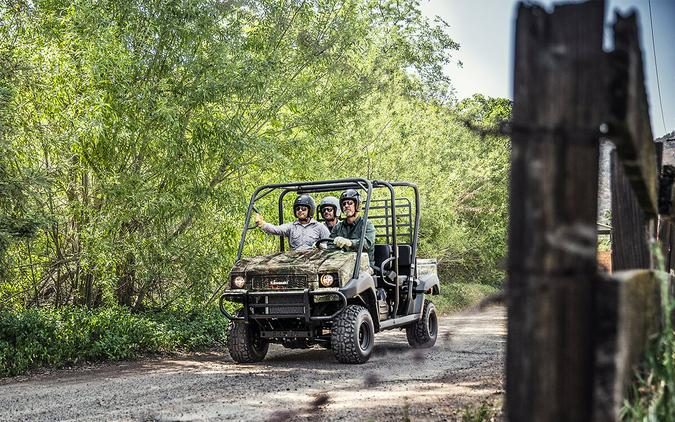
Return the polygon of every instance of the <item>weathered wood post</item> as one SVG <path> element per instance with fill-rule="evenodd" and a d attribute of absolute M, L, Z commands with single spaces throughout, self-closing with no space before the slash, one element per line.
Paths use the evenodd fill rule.
<path fill-rule="evenodd" d="M 592 301 L 596 275 L 598 162 L 600 138 L 599 126 L 605 113 L 604 56 L 602 49 L 604 14 L 604 1 L 556 6 L 551 15 L 539 6 L 519 5 L 517 20 L 512 143 L 508 275 L 507 293 L 508 297 L 507 392 L 506 407 L 508 419 L 514 421 L 586 421 L 591 419 L 592 369 Z"/>
<path fill-rule="evenodd" d="M 657 187 L 658 173 L 657 152 L 653 140 L 649 118 L 647 98 L 644 83 L 642 56 L 639 40 L 636 16 L 632 15 L 625 18 L 618 16 L 614 26 L 615 50 L 609 54 L 610 87 L 609 98 L 609 136 L 616 145 L 617 149 L 612 161 L 612 204 L 612 236 L 614 241 L 612 266 L 615 271 L 619 270 L 641 268 L 651 268 L 649 245 L 649 238 L 655 235 L 655 220 L 658 214 L 657 197 Z M 621 164 L 617 162 L 617 157 L 621 159 Z"/>
<path fill-rule="evenodd" d="M 661 313 L 660 300 L 660 286 L 653 267 L 653 256 L 649 243 L 656 236 L 658 160 L 649 122 L 648 105 L 644 82 L 643 66 L 636 15 L 632 14 L 625 17 L 616 15 L 614 27 L 614 50 L 608 56 L 608 96 L 607 135 L 616 145 L 612 168 L 613 212 L 612 216 L 614 272 L 610 278 L 601 277 L 595 288 L 592 326 L 594 363 L 592 371 L 593 388 L 592 421 L 619 420 L 621 409 L 626 398 L 638 364 L 643 358 L 650 337 L 658 331 Z"/>
<path fill-rule="evenodd" d="M 657 330 L 660 314 L 660 287 L 654 272 L 649 240 L 656 235 L 658 166 L 650 125 L 636 15 L 616 16 L 614 52 L 602 53 L 604 5 L 603 1 L 557 6 L 551 14 L 538 7 L 521 5 L 518 11 L 516 45 L 507 298 L 509 322 L 507 350 L 507 418 L 514 421 L 598 421 L 617 420 L 637 363 L 642 357 L 650 336 Z M 604 135 L 618 147 L 613 162 L 613 225 L 614 271 L 610 278 L 596 271 L 596 227 L 598 156 L 601 122 Z M 670 220 L 674 218 L 672 195 L 661 202 L 671 204 Z"/>
<path fill-rule="evenodd" d="M 617 151 L 613 151 L 611 157 L 611 183 L 612 205 L 612 267 L 613 271 L 641 268 L 650 268 L 651 262 L 649 246 L 648 216 L 643 210 L 624 171 L 623 166 L 617 155 Z"/>

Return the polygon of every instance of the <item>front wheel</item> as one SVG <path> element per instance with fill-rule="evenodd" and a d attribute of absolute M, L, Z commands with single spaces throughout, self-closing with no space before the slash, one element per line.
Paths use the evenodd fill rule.
<path fill-rule="evenodd" d="M 231 321 L 227 344 L 228 350 L 230 355 L 235 362 L 242 363 L 250 363 L 262 361 L 265 357 L 269 347 L 269 341 L 260 337 L 260 331 L 257 324 L 252 322 L 238 321 Z M 236 316 L 243 316 L 243 312 L 239 311 Z"/>
<path fill-rule="evenodd" d="M 434 304 L 430 300 L 425 300 L 422 318 L 414 323 L 406 327 L 406 332 L 409 345 L 415 348 L 430 348 L 435 344 L 438 333 L 438 320 Z"/>
<path fill-rule="evenodd" d="M 342 363 L 364 363 L 369 359 L 374 347 L 374 325 L 370 314 L 365 307 L 358 305 L 349 305 L 333 322 L 331 337 L 331 345 L 334 353 L 338 361 Z"/>

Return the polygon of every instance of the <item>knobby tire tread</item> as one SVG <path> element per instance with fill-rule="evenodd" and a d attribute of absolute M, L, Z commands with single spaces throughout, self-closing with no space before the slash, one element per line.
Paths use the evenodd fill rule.
<path fill-rule="evenodd" d="M 263 346 L 260 351 L 256 351 L 249 334 L 249 324 L 237 321 L 232 321 L 227 341 L 227 345 L 229 353 L 233 360 L 239 363 L 252 363 L 259 362 L 263 360 L 268 350 L 269 344 L 267 341 L 261 339 Z"/>
<path fill-rule="evenodd" d="M 415 348 L 427 348 L 432 347 L 435 343 L 435 338 L 432 338 L 429 334 L 427 323 L 431 310 L 435 311 L 435 307 L 431 301 L 425 299 L 422 318 L 414 323 L 406 327 L 406 334 L 409 345 Z M 438 334 L 438 323 L 436 329 L 436 338 Z"/>
<path fill-rule="evenodd" d="M 364 363 L 369 359 L 370 355 L 364 356 L 359 352 L 360 348 L 358 342 L 358 334 L 356 331 L 360 328 L 354 323 L 359 319 L 359 315 L 365 312 L 370 319 L 370 315 L 365 307 L 358 305 L 349 305 L 333 322 L 331 337 L 331 346 L 338 361 L 342 363 Z M 370 340 L 374 342 L 374 335 Z"/>

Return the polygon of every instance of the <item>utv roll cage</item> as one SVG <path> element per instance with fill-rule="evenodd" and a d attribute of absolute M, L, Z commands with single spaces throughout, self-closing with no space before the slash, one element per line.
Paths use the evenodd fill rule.
<path fill-rule="evenodd" d="M 391 244 L 393 249 L 392 266 L 394 273 L 399 274 L 399 257 L 398 236 L 408 236 L 411 252 L 410 262 L 414 263 L 417 255 L 417 247 L 420 215 L 419 208 L 419 192 L 416 185 L 408 182 L 390 182 L 360 178 L 351 178 L 322 181 L 273 184 L 263 185 L 256 189 L 250 200 L 245 219 L 246 223 L 243 228 L 236 259 L 241 260 L 247 232 L 256 227 L 248 225 L 252 212 L 256 211 L 255 203 L 277 190 L 281 190 L 278 200 L 278 224 L 283 224 L 284 210 L 284 198 L 289 193 L 306 194 L 339 191 L 349 189 L 359 189 L 366 192 L 366 199 L 362 208 L 362 217 L 366 220 L 385 220 L 380 224 L 374 224 L 376 229 L 376 239 L 384 237 L 386 244 Z M 413 205 L 408 198 L 396 199 L 395 187 L 411 188 L 414 193 L 414 222 L 411 214 Z M 352 278 L 358 278 L 360 270 L 360 264 L 365 236 L 365 224 L 361 234 Z M 390 194 L 390 199 L 373 199 L 373 189 L 387 188 Z M 285 239 L 280 236 L 280 251 L 285 251 Z M 399 228 L 408 228 L 407 232 L 401 234 L 397 233 Z M 384 212 L 383 214 L 369 215 L 371 210 Z M 398 283 L 390 283 L 392 287 L 398 288 Z M 397 208 L 407 211 L 402 213 L 397 213 Z M 377 232 L 382 228 L 386 229 L 384 234 Z M 398 221 L 403 216 L 403 222 Z"/>
<path fill-rule="evenodd" d="M 276 191 L 281 191 L 278 198 L 278 224 L 284 223 L 284 199 L 288 193 L 304 194 L 340 191 L 352 188 L 365 191 L 366 200 L 362 202 L 362 219 L 374 221 L 376 231 L 375 260 L 371 264 L 382 283 L 394 290 L 394 316 L 398 313 L 401 299 L 400 294 L 401 286 L 397 278 L 390 282 L 385 275 L 385 266 L 396 276 L 400 275 L 401 251 L 405 252 L 405 267 L 408 271 L 408 279 L 417 277 L 416 260 L 420 218 L 420 208 L 419 191 L 415 184 L 407 182 L 391 182 L 361 178 L 349 178 L 322 181 L 285 183 L 264 185 L 257 188 L 250 199 L 237 255 L 237 261 L 242 258 L 247 232 L 255 227 L 248 224 L 252 212 L 257 211 L 254 203 Z M 359 278 L 366 228 L 364 223 L 360 237 L 359 248 L 357 252 L 352 278 Z M 397 188 L 410 188 L 414 193 L 414 204 L 407 198 L 397 198 L 395 190 Z M 388 189 L 389 199 L 373 199 L 373 189 Z M 399 237 L 407 237 L 410 243 L 403 248 L 399 247 Z M 412 286 L 407 289 L 408 305 L 412 307 Z M 285 239 L 280 236 L 279 243 L 281 252 L 285 251 Z M 387 245 L 377 245 L 377 240 L 384 240 Z M 399 229 L 407 229 L 407 232 L 399 233 Z M 411 216 L 414 206 L 414 218 Z M 376 213 L 371 216 L 371 210 Z"/>

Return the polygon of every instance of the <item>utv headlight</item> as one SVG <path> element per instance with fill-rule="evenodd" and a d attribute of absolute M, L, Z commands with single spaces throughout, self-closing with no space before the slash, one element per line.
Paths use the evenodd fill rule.
<path fill-rule="evenodd" d="M 238 275 L 233 278 L 233 286 L 240 289 L 245 287 L 245 278 L 242 276 Z"/>
<path fill-rule="evenodd" d="M 320 277 L 320 283 L 322 287 L 331 287 L 333 284 L 335 280 L 334 276 L 331 274 L 325 274 Z"/>

